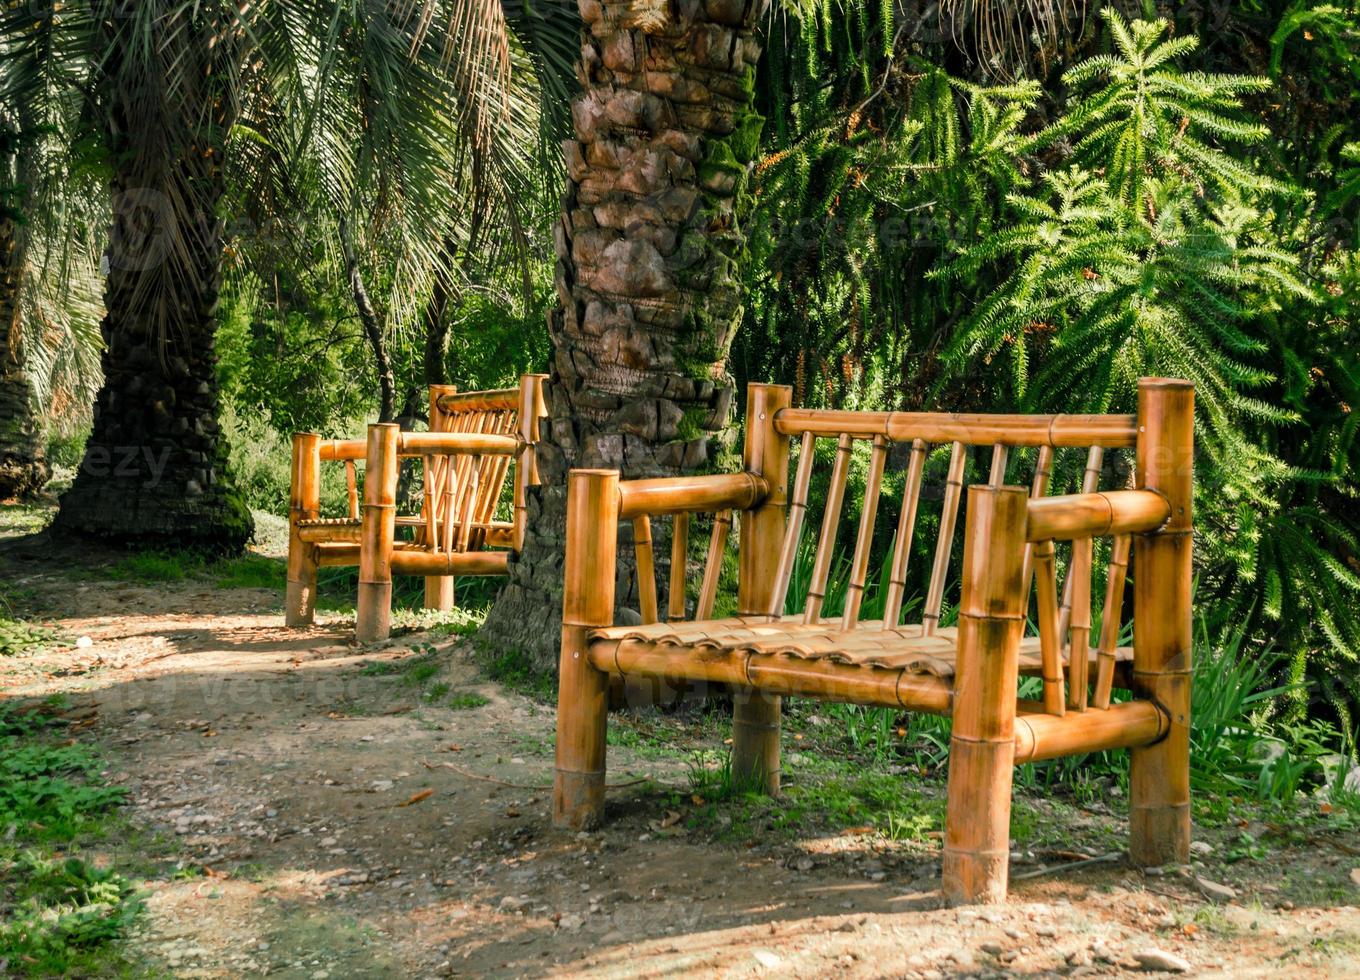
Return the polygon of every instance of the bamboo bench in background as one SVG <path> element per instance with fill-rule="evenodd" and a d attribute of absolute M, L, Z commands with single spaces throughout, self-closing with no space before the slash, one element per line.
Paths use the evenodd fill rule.
<path fill-rule="evenodd" d="M 425 576 L 425 607 L 446 610 L 454 607 L 454 575 L 507 575 L 508 555 L 522 546 L 525 531 L 527 486 L 538 483 L 534 449 L 539 437 L 539 421 L 546 416 L 542 375 L 525 375 L 518 388 L 460 393 L 450 385 L 430 387 L 430 432 L 404 432 L 395 424 L 370 424 L 366 440 L 325 440 L 310 432 L 293 436 L 289 549 L 285 614 L 287 626 L 304 626 L 313 622 L 318 567 L 340 565 L 360 567 L 355 630 L 360 642 L 375 642 L 389 636 L 393 574 Z M 320 465 L 331 460 L 344 463 L 349 511 L 344 517 L 322 517 L 320 510 Z M 401 458 L 421 459 L 423 495 L 419 514 L 398 515 L 396 503 Z M 511 520 L 499 519 L 502 492 L 513 468 Z M 366 461 L 360 481 L 356 461 Z M 398 528 L 409 536 L 399 540 Z"/>
<path fill-rule="evenodd" d="M 948 715 L 952 719 L 942 891 L 949 902 L 1001 901 L 1007 888 L 1012 767 L 1022 763 L 1121 747 L 1131 752 L 1130 857 L 1140 867 L 1188 861 L 1193 386 L 1184 381 L 1146 378 L 1139 383 L 1137 416 L 1023 416 L 811 410 L 791 408 L 790 388 L 750 386 L 742 474 L 622 481 L 614 470 L 576 470 L 570 474 L 553 814 L 556 825 L 577 830 L 597 824 L 603 815 L 607 712 L 611 686 L 623 681 L 672 692 L 700 682 L 724 684 L 734 693 L 733 777 L 775 794 L 780 786 L 780 696 L 794 695 Z M 920 622 L 902 623 L 907 566 L 930 446 L 949 446 L 949 463 L 931 576 Z M 893 443 L 909 444 L 904 500 L 889 562 L 883 620 L 860 622 L 884 472 Z M 844 612 L 830 619 L 823 611 L 853 445 L 859 439 L 872 445 Z M 817 439 L 837 441 L 826 504 L 803 611 L 787 616 L 786 602 L 802 535 Z M 990 482 L 967 488 L 957 627 L 940 625 L 968 452 L 977 446 L 991 446 Z M 618 522 L 633 522 L 642 626 L 614 626 Z M 685 622 L 684 581 L 690 516 L 717 514 L 693 621 Z M 650 521 L 665 514 L 675 518 L 668 622 L 659 622 Z M 739 516 L 737 617 L 711 620 L 722 554 L 734 513 Z M 1111 537 L 1100 631 L 1092 648 L 1091 610 L 1094 539 Z M 1130 448 L 1134 453 L 1133 489 L 1099 489 L 1104 452 Z M 1086 450 L 1080 493 L 1049 495 L 1058 453 Z M 1133 569 L 1132 649 L 1118 647 L 1129 555 Z M 1019 699 L 1021 674 L 1042 677 L 1042 699 Z M 1008 468 L 1019 459 L 1033 474 L 1028 488 L 1007 484 Z M 1071 543 L 1065 582 L 1058 587 L 1056 542 Z M 791 493 L 788 487 L 792 440 L 801 445 Z M 1033 592 L 1037 636 L 1024 636 Z"/>

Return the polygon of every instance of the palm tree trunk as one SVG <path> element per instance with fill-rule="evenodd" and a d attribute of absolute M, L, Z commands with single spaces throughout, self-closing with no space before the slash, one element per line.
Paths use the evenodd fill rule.
<path fill-rule="evenodd" d="M 550 423 L 538 453 L 542 490 L 530 506 L 531 528 L 523 551 L 483 630 L 493 642 L 525 652 L 544 669 L 555 663 L 560 614 L 566 471 L 572 467 L 615 468 L 629 478 L 695 471 L 711 464 L 715 441 L 724 445 L 734 392 L 724 361 L 743 310 L 738 267 L 744 240 L 738 227 L 748 167 L 756 152 L 762 121 L 751 105 L 759 43 L 753 30 L 762 6 L 755 0 L 719 0 L 671 5 L 577 0 L 585 25 L 581 71 L 586 90 L 572 104 L 577 139 L 564 144 L 569 179 L 555 236 L 559 306 L 549 318 L 554 351 L 548 394 Z M 622 607 L 636 607 L 635 571 L 622 561 L 617 592 Z"/>
<path fill-rule="evenodd" d="M 240 549 L 253 531 L 250 513 L 228 478 L 228 447 L 218 425 L 218 385 L 214 339 L 223 257 L 223 224 L 217 212 L 224 193 L 223 153 L 228 130 L 238 115 L 236 75 L 240 61 L 240 32 L 231 22 L 230 5 L 185 5 L 166 0 L 152 0 L 134 15 L 154 20 L 154 44 L 137 33 L 129 16 L 102 18 L 106 56 L 98 82 L 98 96 L 114 173 L 111 181 L 113 221 L 107 255 L 104 382 L 96 400 L 93 429 L 76 482 L 62 498 L 54 529 L 137 543 L 145 547 L 188 547 L 220 552 Z"/>
<path fill-rule="evenodd" d="M 13 216 L 0 212 L 0 500 L 33 498 L 42 488 L 50 475 L 46 461 L 43 419 L 36 391 L 25 366 L 19 328 L 20 298 L 24 268 L 24 244 Z"/>

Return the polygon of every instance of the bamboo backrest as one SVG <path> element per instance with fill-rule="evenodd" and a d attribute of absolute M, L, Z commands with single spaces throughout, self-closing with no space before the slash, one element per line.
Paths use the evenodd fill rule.
<path fill-rule="evenodd" d="M 538 443 L 540 420 L 547 415 L 542 385 L 544 375 L 525 375 L 519 387 L 488 391 L 459 393 L 451 386 L 432 386 L 430 394 L 430 432 L 511 436 L 519 438 L 527 449 L 520 458 L 512 493 L 510 521 L 496 521 L 512 460 L 508 455 L 422 453 L 423 494 L 422 515 L 425 527 L 421 540 L 434 553 L 479 550 L 487 544 L 488 534 L 504 525 L 513 527 L 514 547 L 522 545 L 527 487 L 539 483 L 533 448 Z"/>
<path fill-rule="evenodd" d="M 397 456 L 421 460 L 420 514 L 397 518 L 400 524 L 416 528 L 413 545 L 435 553 L 477 551 L 489 545 L 518 548 L 522 545 L 526 518 L 526 489 L 539 481 L 534 448 L 540 437 L 540 421 L 546 414 L 542 375 L 525 375 L 517 388 L 460 393 L 452 386 L 430 386 L 430 433 L 485 436 L 481 449 L 450 451 L 436 439 L 423 438 L 421 433 L 403 432 L 397 444 Z M 319 444 L 320 461 L 341 461 L 345 467 L 348 519 L 359 520 L 363 479 L 357 464 L 367 453 L 367 440 L 322 440 Z M 503 500 L 512 462 L 516 462 L 514 488 L 509 501 Z M 497 519 L 504 502 L 510 506 L 509 520 Z"/>
<path fill-rule="evenodd" d="M 929 457 L 935 450 L 948 456 L 928 581 L 919 622 L 904 629 L 931 636 L 941 628 L 955 539 L 963 533 L 960 512 L 969 454 L 986 453 L 988 483 L 1027 482 L 1033 499 L 1057 492 L 1093 493 L 1114 488 L 1100 486 L 1108 451 L 1133 448 L 1137 431 L 1134 416 L 1020 416 L 784 409 L 774 416 L 774 430 L 790 440 L 791 483 L 784 534 L 766 615 L 775 620 L 791 612 L 806 624 L 826 624 L 845 632 L 858 629 L 901 630 L 914 539 L 925 516 L 921 506 Z M 1093 581 L 1100 582 L 1093 537 L 1074 538 L 1060 585 L 1057 548 L 1051 539 L 1026 545 L 1023 574 L 1027 592 L 1032 585 L 1043 661 L 1044 710 L 1056 714 L 1088 707 Z M 1109 546 L 1103 585 L 1093 707 L 1108 707 L 1113 683 L 1130 538 L 1121 534 Z M 869 446 L 863 500 L 848 567 L 843 611 L 836 618 L 825 617 L 824 608 L 838 547 L 852 457 L 859 442 Z M 835 441 L 823 513 L 812 534 L 814 546 L 801 603 L 789 601 L 796 564 L 807 565 L 807 513 L 819 439 Z M 904 489 L 895 531 L 886 555 L 875 555 L 876 524 L 893 444 L 905 444 Z M 711 618 L 733 514 L 728 510 L 716 514 L 693 618 Z M 644 623 L 658 621 L 651 525 L 646 515 L 633 519 L 638 562 L 640 614 Z M 685 618 L 684 583 L 691 514 L 677 512 L 673 536 L 668 620 Z M 883 618 L 862 623 L 861 612 L 876 559 L 883 584 Z"/>

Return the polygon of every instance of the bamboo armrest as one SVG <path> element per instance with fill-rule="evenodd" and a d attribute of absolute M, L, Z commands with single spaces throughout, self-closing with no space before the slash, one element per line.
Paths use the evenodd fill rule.
<path fill-rule="evenodd" d="M 1029 542 L 1068 540 L 1146 533 L 1161 528 L 1171 516 L 1171 509 L 1166 496 L 1152 490 L 1117 490 L 1112 491 L 1031 498 L 1028 503 L 1026 538 Z"/>
<path fill-rule="evenodd" d="M 337 440 L 322 440 L 319 445 L 319 460 L 326 461 L 358 460 L 365 458 L 368 443 L 363 439 Z"/>
<path fill-rule="evenodd" d="M 733 474 L 690 476 L 619 481 L 620 517 L 624 519 L 671 514 L 706 513 L 728 510 L 749 510 L 761 502 L 769 493 L 768 483 L 761 477 L 748 472 Z"/>

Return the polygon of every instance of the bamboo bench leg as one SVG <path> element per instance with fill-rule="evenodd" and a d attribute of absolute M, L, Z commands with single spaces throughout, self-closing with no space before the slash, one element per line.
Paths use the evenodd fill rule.
<path fill-rule="evenodd" d="M 451 611 L 455 606 L 455 576 L 427 576 L 425 580 L 425 596 L 424 605 L 426 609 L 445 611 Z"/>
<path fill-rule="evenodd" d="M 609 676 L 591 665 L 588 656 L 589 631 L 613 623 L 617 543 L 613 529 L 617 526 L 619 509 L 618 472 L 601 470 L 574 470 L 569 476 L 566 550 L 564 568 L 563 624 L 559 674 L 556 757 L 553 802 L 553 825 L 577 831 L 598 825 L 603 816 L 606 757 L 606 734 Z"/>
<path fill-rule="evenodd" d="M 587 627 L 563 627 L 560 665 L 556 761 L 553 807 L 554 826 L 574 830 L 588 829 L 598 825 L 603 818 L 606 757 L 606 734 L 609 676 L 590 665 L 587 656 Z"/>
<path fill-rule="evenodd" d="M 314 547 L 299 537 L 297 527 L 298 521 L 318 518 L 320 513 L 319 484 L 319 436 L 312 433 L 296 433 L 293 438 L 290 514 L 290 530 L 285 603 L 285 624 L 290 627 L 307 626 L 313 624 L 317 582 L 317 568 Z"/>
<path fill-rule="evenodd" d="M 1027 493 L 1020 487 L 973 486 L 969 490 L 969 507 L 963 559 L 963 590 L 959 613 L 959 630 L 948 781 L 948 795 L 942 881 L 944 899 L 951 904 L 1004 902 L 1008 877 L 1009 838 L 1019 644 L 1024 623 L 1022 579 Z"/>
<path fill-rule="evenodd" d="M 390 560 L 395 538 L 395 496 L 397 476 L 399 426 L 392 424 L 369 425 L 360 552 L 358 596 L 356 614 L 356 637 L 361 644 L 386 640 L 390 634 L 392 583 Z"/>
<path fill-rule="evenodd" d="M 1192 628 L 1192 546 L 1191 523 L 1193 444 L 1193 387 L 1186 382 L 1144 378 L 1139 385 L 1139 432 L 1137 446 L 1137 484 L 1161 492 L 1171 505 L 1171 516 L 1159 532 L 1134 537 L 1135 598 L 1133 687 L 1136 696 L 1156 700 L 1169 715 L 1170 727 L 1167 736 L 1153 745 L 1131 750 L 1130 797 L 1130 860 L 1139 867 L 1188 862 L 1191 831 L 1189 753 Z"/>
<path fill-rule="evenodd" d="M 748 387 L 747 426 L 743 455 L 746 471 L 764 476 L 772 492 L 755 510 L 743 511 L 740 518 L 738 608 L 742 616 L 761 616 L 770 609 L 777 589 L 788 507 L 787 493 L 790 440 L 776 431 L 773 420 L 780 410 L 791 406 L 792 390 L 786 386 L 753 384 Z M 781 779 L 780 740 L 781 697 L 750 690 L 734 692 L 732 772 L 737 784 L 778 796 Z"/>
<path fill-rule="evenodd" d="M 779 695 L 769 695 L 753 690 L 735 691 L 734 700 L 732 759 L 732 774 L 735 785 L 745 789 L 775 796 L 779 795 L 781 776 L 780 745 L 781 700 Z"/>

